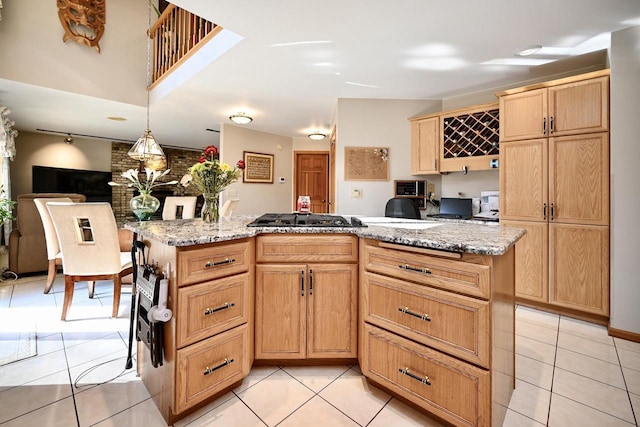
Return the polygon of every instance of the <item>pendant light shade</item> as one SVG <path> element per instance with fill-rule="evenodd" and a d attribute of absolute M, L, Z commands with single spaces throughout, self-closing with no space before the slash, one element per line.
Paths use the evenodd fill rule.
<path fill-rule="evenodd" d="M 128 152 L 128 155 L 132 158 L 140 161 L 144 161 L 166 156 L 160 146 L 156 141 L 150 130 L 146 129 L 140 137 Z"/>

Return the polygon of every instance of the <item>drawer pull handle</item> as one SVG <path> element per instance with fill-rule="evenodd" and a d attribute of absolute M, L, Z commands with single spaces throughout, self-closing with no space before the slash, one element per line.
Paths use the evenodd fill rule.
<path fill-rule="evenodd" d="M 405 308 L 398 308 L 398 311 L 420 319 L 429 322 L 432 320 L 428 314 L 421 315 L 413 312 L 407 307 L 403 307 Z"/>
<path fill-rule="evenodd" d="M 234 359 L 229 359 L 225 358 L 222 363 L 212 368 L 206 367 L 203 373 L 204 376 L 208 375 L 234 362 Z"/>
<path fill-rule="evenodd" d="M 419 272 L 425 274 L 431 274 L 431 271 L 427 268 L 423 268 L 413 267 L 407 264 L 403 264 L 405 265 L 399 265 L 399 268 L 406 270 L 411 271 Z"/>
<path fill-rule="evenodd" d="M 425 375 L 424 378 L 421 377 L 410 372 L 408 367 L 403 368 L 405 369 L 399 368 L 399 372 L 404 375 L 408 376 L 422 383 L 423 384 L 431 386 L 431 383 L 429 377 Z"/>
<path fill-rule="evenodd" d="M 235 304 L 226 302 L 221 306 L 213 309 L 209 308 L 205 309 L 204 314 L 204 316 L 206 316 L 217 312 L 222 310 L 230 308 L 235 306 Z"/>
<path fill-rule="evenodd" d="M 226 258 L 225 260 L 216 262 L 212 262 L 210 261 L 205 264 L 205 268 L 209 268 L 218 266 L 223 265 L 234 263 L 236 262 L 236 260 L 232 258 Z"/>

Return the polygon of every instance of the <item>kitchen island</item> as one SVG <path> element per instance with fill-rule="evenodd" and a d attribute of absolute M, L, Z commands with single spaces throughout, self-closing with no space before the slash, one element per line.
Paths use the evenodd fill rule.
<path fill-rule="evenodd" d="M 521 229 L 474 223 L 424 221 L 414 226 L 370 223 L 368 227 L 246 227 L 255 217 L 225 218 L 215 225 L 196 220 L 154 221 L 125 224 L 150 245 L 148 260 L 157 263 L 169 276 L 169 306 L 174 316 L 165 326 L 164 365 L 153 369 L 146 345 L 138 342 L 138 372 L 166 421 L 172 423 L 240 383 L 256 361 L 263 364 L 323 363 L 357 359 L 365 376 L 381 387 L 454 425 L 501 425 L 515 383 L 514 348 L 514 244 L 524 233 Z"/>

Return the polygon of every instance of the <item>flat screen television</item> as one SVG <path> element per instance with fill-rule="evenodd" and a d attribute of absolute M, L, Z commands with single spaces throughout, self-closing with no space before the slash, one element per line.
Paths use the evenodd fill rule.
<path fill-rule="evenodd" d="M 40 166 L 32 166 L 32 191 L 35 193 L 74 193 L 83 194 L 87 197 L 87 202 L 112 202 L 112 187 L 107 184 L 112 180 L 112 172 L 59 168 Z"/>

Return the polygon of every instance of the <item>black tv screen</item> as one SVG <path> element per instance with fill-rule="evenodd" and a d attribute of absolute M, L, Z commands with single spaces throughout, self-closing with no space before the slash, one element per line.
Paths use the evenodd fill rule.
<path fill-rule="evenodd" d="M 108 172 L 84 170 L 59 168 L 40 166 L 32 166 L 32 191 L 35 193 L 74 193 L 83 194 L 87 197 L 87 202 L 112 202 L 112 187 L 107 184 L 112 180 L 112 173 Z"/>

